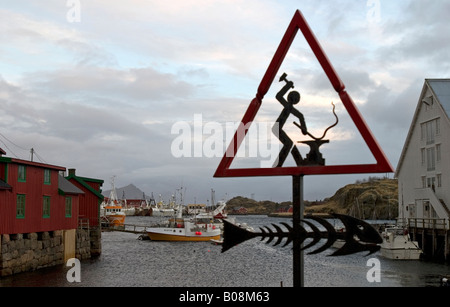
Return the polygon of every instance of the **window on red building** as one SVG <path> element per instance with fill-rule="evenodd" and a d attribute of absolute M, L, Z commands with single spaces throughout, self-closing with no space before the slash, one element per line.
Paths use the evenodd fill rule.
<path fill-rule="evenodd" d="M 24 165 L 19 165 L 18 168 L 18 181 L 21 182 L 26 182 L 26 166 Z"/>
<path fill-rule="evenodd" d="M 44 196 L 43 199 L 43 218 L 49 218 L 50 216 L 50 196 Z"/>
<path fill-rule="evenodd" d="M 25 218 L 25 200 L 26 198 L 24 194 L 17 194 L 16 207 L 16 218 Z"/>
<path fill-rule="evenodd" d="M 72 215 L 72 198 L 68 196 L 68 197 L 65 198 L 65 217 L 71 217 Z"/>
<path fill-rule="evenodd" d="M 51 183 L 51 177 L 50 173 L 51 175 L 50 169 L 45 169 L 44 172 L 44 184 L 50 185 Z"/>

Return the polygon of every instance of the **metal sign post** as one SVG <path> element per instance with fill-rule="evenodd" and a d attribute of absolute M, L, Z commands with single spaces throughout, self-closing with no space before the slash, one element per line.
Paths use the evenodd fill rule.
<path fill-rule="evenodd" d="M 293 176 L 293 228 L 294 234 L 293 247 L 294 245 L 293 254 L 293 283 L 294 287 L 304 287 L 304 254 L 302 248 L 302 242 L 300 242 L 300 235 L 299 237 L 301 222 L 304 217 L 303 185 L 303 175 L 299 176 Z"/>
<path fill-rule="evenodd" d="M 316 217 L 304 218 L 303 183 L 304 175 L 346 174 L 369 173 L 384 173 L 393 172 L 393 169 L 358 110 L 350 96 L 345 90 L 345 86 L 332 65 L 300 11 L 297 9 L 282 40 L 258 88 L 256 96 L 251 102 L 241 121 L 240 127 L 245 127 L 243 132 L 239 127 L 230 143 L 213 177 L 288 176 L 292 176 L 292 193 L 293 211 L 292 226 L 285 223 L 281 223 L 287 231 L 274 224 L 275 231 L 268 227 L 261 227 L 259 232 L 255 232 L 244 229 L 224 220 L 224 225 L 222 253 L 240 243 L 253 238 L 260 237 L 269 243 L 276 239 L 274 245 L 278 245 L 285 239 L 284 247 L 293 242 L 293 281 L 294 287 L 304 287 L 304 250 L 316 245 L 323 239 L 327 240 L 325 244 L 308 254 L 316 254 L 324 251 L 330 247 L 338 240 L 342 240 L 345 244 L 330 256 L 341 256 L 366 251 L 370 254 L 379 250 L 382 240 L 379 233 L 370 224 L 349 216 L 338 214 L 332 215 L 342 221 L 345 227 L 345 232 L 337 232 L 331 224 L 324 219 Z M 287 79 L 288 75 L 284 73 L 279 77 L 279 82 L 285 82 L 282 89 L 277 93 L 276 98 L 283 107 L 272 130 L 283 146 L 272 168 L 231 168 L 231 164 L 255 117 L 262 103 L 264 96 L 268 91 L 299 29 L 305 38 L 347 111 L 376 160 L 376 164 L 338 165 L 325 165 L 325 160 L 319 150 L 320 146 L 330 142 L 324 139 L 327 131 L 337 125 L 338 119 L 333 105 L 333 113 L 336 118 L 336 122 L 327 128 L 321 137 L 316 137 L 308 131 L 306 121 L 303 114 L 295 106 L 301 99 L 300 93 L 296 91 L 291 91 L 294 87 L 294 82 Z M 287 124 L 287 120 L 290 115 L 297 117 L 299 122 L 294 122 L 304 136 L 309 136 L 311 140 L 304 140 L 299 142 L 309 146 L 310 152 L 303 156 L 283 128 Z M 282 167 L 290 153 L 294 159 L 296 166 Z M 313 220 L 326 230 L 321 230 L 309 220 Z M 313 239 L 304 246 L 305 239 Z M 310 230 L 304 229 L 303 224 L 309 226 Z"/>

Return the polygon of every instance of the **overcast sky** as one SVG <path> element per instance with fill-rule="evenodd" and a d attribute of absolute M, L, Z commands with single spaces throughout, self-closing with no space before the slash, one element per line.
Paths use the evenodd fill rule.
<path fill-rule="evenodd" d="M 365 1 L 174 0 L 170 1 L 43 0 L 39 1 L 0 0 L 0 146 L 12 157 L 30 160 L 30 148 L 36 149 L 34 160 L 75 169 L 78 175 L 105 180 L 104 190 L 110 189 L 110 178 L 116 175 L 116 188 L 132 183 L 147 194 L 162 195 L 165 201 L 181 187 L 185 188 L 185 203 L 199 202 L 206 203 L 213 188 L 217 201 L 240 195 L 260 200 L 291 201 L 291 177 L 212 178 L 231 137 L 225 127 L 239 122 L 251 101 L 296 9 L 301 10 L 360 111 L 394 168 L 397 164 L 425 78 L 449 78 L 450 22 L 450 2 L 433 0 Z M 282 109 L 274 97 L 284 84 L 277 81 L 284 71 L 301 94 L 301 101 L 296 107 L 303 113 L 308 129 L 318 136 L 335 121 L 330 109 L 333 100 L 340 123 L 326 135 L 331 142 L 320 147 L 327 164 L 375 163 L 373 158 L 299 31 L 255 120 L 259 133 L 269 131 Z M 356 180 L 385 174 L 305 176 L 305 199 L 314 200 L 332 196 L 337 189 Z M 232 166 L 258 166 L 261 160 L 273 161 L 261 151 L 254 157 L 236 158 Z M 192 144 L 190 157 L 178 157 L 173 148 L 181 142 Z M 289 119 L 287 129 L 295 142 L 305 139 Z M 201 139 L 194 138 L 194 127 L 200 120 Z M 192 142 L 188 137 L 179 127 L 192 127 Z M 279 143 L 276 139 L 267 145 L 277 153 Z M 309 150 L 299 145 L 300 152 L 305 155 Z M 203 149 L 195 158 L 194 147 Z M 294 165 L 290 156 L 284 166 Z"/>

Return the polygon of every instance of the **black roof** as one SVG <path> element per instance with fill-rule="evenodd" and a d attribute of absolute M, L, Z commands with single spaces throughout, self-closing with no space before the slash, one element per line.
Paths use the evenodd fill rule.
<path fill-rule="evenodd" d="M 12 187 L 7 183 L 1 179 L 0 180 L 0 189 L 12 189 Z"/>
<path fill-rule="evenodd" d="M 61 175 L 57 175 L 59 176 L 58 183 L 58 187 L 62 192 L 72 194 L 84 194 L 84 192 L 62 176 Z"/>

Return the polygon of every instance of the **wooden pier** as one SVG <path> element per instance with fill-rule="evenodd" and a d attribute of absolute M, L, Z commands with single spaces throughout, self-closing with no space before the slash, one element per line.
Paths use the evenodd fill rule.
<path fill-rule="evenodd" d="M 424 254 L 425 259 L 449 262 L 450 260 L 450 228 L 449 230 L 450 221 L 445 219 L 419 218 L 408 218 L 408 227 L 410 234 L 412 240 L 417 241 Z"/>
<path fill-rule="evenodd" d="M 102 231 L 115 231 L 131 233 L 138 234 L 147 234 L 147 229 L 151 227 L 153 226 L 140 225 L 132 224 L 123 224 L 125 225 L 119 227 L 117 226 L 112 226 L 111 224 L 103 223 L 102 226 Z"/>

